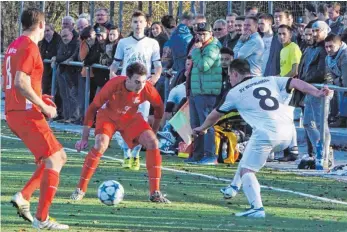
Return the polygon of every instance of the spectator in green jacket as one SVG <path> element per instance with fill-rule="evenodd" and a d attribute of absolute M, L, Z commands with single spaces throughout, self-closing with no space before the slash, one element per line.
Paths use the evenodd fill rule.
<path fill-rule="evenodd" d="M 194 128 L 204 122 L 209 113 L 212 111 L 215 104 L 216 98 L 220 93 L 222 85 L 222 73 L 220 47 L 222 47 L 218 39 L 214 38 L 212 34 L 212 27 L 207 23 L 199 23 L 197 26 L 197 38 L 194 45 L 195 47 L 191 55 L 192 55 L 193 65 L 191 73 L 189 96 L 190 118 L 191 127 Z M 214 132 L 213 128 L 210 128 L 205 135 L 197 137 L 194 141 L 193 153 L 192 157 L 185 161 L 188 163 L 196 163 L 204 165 L 213 165 L 217 163 L 217 159 L 215 153 L 215 145 Z"/>

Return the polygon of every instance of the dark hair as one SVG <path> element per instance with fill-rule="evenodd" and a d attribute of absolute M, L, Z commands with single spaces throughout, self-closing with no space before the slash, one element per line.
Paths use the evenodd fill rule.
<path fill-rule="evenodd" d="M 312 3 L 308 3 L 305 7 L 305 9 L 308 9 L 306 10 L 315 16 L 317 15 L 316 6 L 316 5 Z"/>
<path fill-rule="evenodd" d="M 92 26 L 86 26 L 88 27 L 84 28 L 80 34 L 80 38 L 82 41 L 87 39 L 91 37 L 91 35 L 94 30 Z"/>
<path fill-rule="evenodd" d="M 222 47 L 220 50 L 220 53 L 223 54 L 228 54 L 232 56 L 233 57 L 234 57 L 234 53 L 230 48 L 226 47 Z"/>
<path fill-rule="evenodd" d="M 23 29 L 23 31 L 33 29 L 32 27 L 36 25 L 41 21 L 43 21 L 45 20 L 45 16 L 43 12 L 36 8 L 29 8 L 25 10 L 24 10 L 21 16 L 21 22 Z"/>
<path fill-rule="evenodd" d="M 270 21 L 272 26 L 274 20 L 272 15 L 265 13 L 262 14 L 261 15 L 260 14 L 259 19 L 264 19 L 266 21 Z"/>
<path fill-rule="evenodd" d="M 146 20 L 147 22 L 147 17 L 145 13 L 141 11 L 137 10 L 136 9 L 133 13 L 131 18 L 133 18 L 143 16 Z"/>
<path fill-rule="evenodd" d="M 189 54 L 187 57 L 187 60 L 191 60 L 192 58 L 191 54 L 190 56 Z"/>
<path fill-rule="evenodd" d="M 252 21 L 256 24 L 258 24 L 258 19 L 256 17 L 252 16 L 248 16 L 248 17 L 245 18 L 247 19 L 249 19 L 254 20 Z"/>
<path fill-rule="evenodd" d="M 341 4 L 337 2 L 332 2 L 334 3 L 330 3 L 326 6 L 329 8 L 333 8 L 335 11 L 340 12 L 341 8 Z"/>
<path fill-rule="evenodd" d="M 287 29 L 291 34 L 293 30 L 290 26 L 282 24 L 277 28 L 280 29 L 278 28 L 283 28 Z"/>
<path fill-rule="evenodd" d="M 171 29 L 175 27 L 176 27 L 176 22 L 173 16 L 170 15 L 166 15 L 162 17 L 161 20 L 162 25 L 166 28 Z"/>
<path fill-rule="evenodd" d="M 325 39 L 325 42 L 329 42 L 333 41 L 334 43 L 339 42 L 341 42 L 341 37 L 338 35 L 331 33 L 333 34 L 329 34 Z"/>
<path fill-rule="evenodd" d="M 322 14 L 326 15 L 328 10 L 327 5 L 328 4 L 320 4 L 318 7 L 318 13 L 322 13 Z"/>
<path fill-rule="evenodd" d="M 115 43 L 116 43 L 120 42 L 118 41 L 123 38 L 122 34 L 118 26 L 113 25 L 109 28 L 108 33 L 108 35 L 110 31 L 113 30 L 117 30 L 119 34 L 119 36 L 116 41 Z M 109 39 L 109 35 L 107 38 L 107 43 L 110 43 Z"/>
<path fill-rule="evenodd" d="M 313 24 L 319 20 L 317 19 L 318 20 L 313 20 L 308 23 L 305 28 L 305 29 L 309 29 L 312 28 Z"/>
<path fill-rule="evenodd" d="M 147 75 L 147 71 L 146 67 L 142 64 L 138 62 L 134 62 L 136 63 L 133 63 L 128 66 L 127 65 L 126 72 L 126 76 L 130 78 L 135 74 L 142 75 Z"/>
<path fill-rule="evenodd" d="M 288 19 L 289 17 L 289 11 L 287 10 L 285 10 L 281 8 L 277 8 L 275 11 L 275 14 L 277 12 L 278 13 L 283 12 Z"/>
<path fill-rule="evenodd" d="M 245 20 L 245 16 L 238 16 L 238 18 L 237 16 L 235 20 L 239 20 L 244 21 Z"/>
<path fill-rule="evenodd" d="M 250 66 L 247 60 L 241 59 L 236 59 L 232 61 L 231 62 L 229 66 L 229 70 L 231 71 L 235 71 L 240 74 L 243 75 L 249 74 L 250 72 Z"/>

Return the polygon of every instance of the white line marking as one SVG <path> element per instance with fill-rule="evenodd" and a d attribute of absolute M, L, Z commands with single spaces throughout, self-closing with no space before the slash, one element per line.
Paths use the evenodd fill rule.
<path fill-rule="evenodd" d="M 290 193 L 301 196 L 318 200 L 326 202 L 339 204 L 346 205 L 347 205 L 347 202 L 326 198 L 300 192 L 278 188 L 270 186 L 265 186 L 261 185 L 261 188 L 266 189 L 277 191 L 279 192 Z M 174 169 L 165 167 L 162 167 L 162 170 L 185 174 L 188 175 L 197 176 L 213 180 L 221 181 L 226 182 L 231 182 L 231 180 L 229 179 L 221 178 L 213 176 L 202 174 L 200 173 L 188 172 L 181 170 Z M 102 157 L 107 159 L 122 162 L 124 161 L 121 159 L 116 158 L 104 155 Z M 3 138 L 21 141 L 19 138 L 1 135 L 0 137 Z M 69 151 L 76 152 L 76 149 L 73 149 L 64 147 L 64 149 Z M 88 154 L 87 152 L 81 151 L 82 154 Z M 145 164 L 141 164 L 141 166 L 145 166 Z"/>

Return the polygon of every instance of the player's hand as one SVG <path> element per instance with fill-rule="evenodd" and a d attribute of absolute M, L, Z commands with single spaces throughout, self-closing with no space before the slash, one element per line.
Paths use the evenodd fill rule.
<path fill-rule="evenodd" d="M 157 76 L 153 75 L 147 80 L 154 86 L 156 84 L 159 79 Z"/>
<path fill-rule="evenodd" d="M 197 137 L 201 135 L 203 135 L 207 133 L 207 129 L 203 129 L 202 127 L 197 127 L 193 129 L 193 137 Z"/>
<path fill-rule="evenodd" d="M 88 146 L 88 140 L 82 140 L 84 139 L 80 140 L 77 142 L 76 141 L 75 147 L 78 153 L 79 152 L 82 150 L 86 149 Z"/>
<path fill-rule="evenodd" d="M 46 104 L 50 106 L 52 106 L 56 108 L 57 108 L 54 102 L 52 101 L 53 97 L 53 96 L 45 94 L 43 96 L 42 94 L 42 99 L 44 102 Z"/>
<path fill-rule="evenodd" d="M 42 108 L 41 110 L 43 114 L 45 114 L 49 119 L 53 119 L 53 118 L 57 117 L 57 111 L 56 107 L 45 104 Z"/>

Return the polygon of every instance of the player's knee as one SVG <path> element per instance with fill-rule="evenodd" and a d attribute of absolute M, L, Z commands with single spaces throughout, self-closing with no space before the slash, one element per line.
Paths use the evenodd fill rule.
<path fill-rule="evenodd" d="M 255 173 L 255 171 L 245 168 L 241 168 L 240 175 L 241 177 L 247 173 Z"/>
<path fill-rule="evenodd" d="M 146 147 L 146 149 L 151 150 L 158 149 L 159 145 L 158 147 L 158 142 L 157 138 L 153 135 L 152 137 L 152 135 L 148 137 L 147 138 L 142 145 Z"/>
<path fill-rule="evenodd" d="M 95 146 L 94 147 L 98 152 L 103 154 L 107 149 L 109 144 L 109 137 L 105 135 L 98 135 L 96 138 Z"/>

